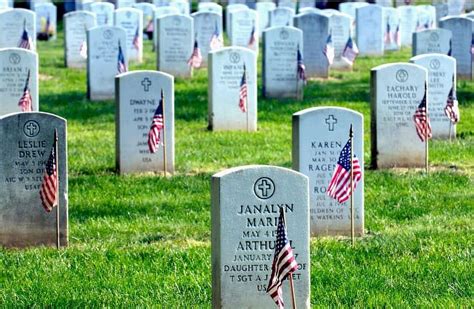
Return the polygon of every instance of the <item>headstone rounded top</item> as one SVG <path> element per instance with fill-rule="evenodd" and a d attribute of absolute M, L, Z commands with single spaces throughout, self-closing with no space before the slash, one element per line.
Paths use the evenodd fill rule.
<path fill-rule="evenodd" d="M 191 14 L 192 17 L 203 16 L 209 15 L 218 16 L 220 17 L 221 15 L 218 13 L 210 11 L 198 11 Z"/>
<path fill-rule="evenodd" d="M 63 18 L 74 17 L 78 17 L 83 15 L 92 16 L 90 17 L 95 17 L 96 15 L 95 13 L 87 11 L 82 11 L 83 10 L 79 11 L 75 11 L 69 12 L 65 14 L 64 14 Z"/>
<path fill-rule="evenodd" d="M 275 171 L 281 173 L 286 173 L 289 175 L 293 175 L 299 177 L 308 181 L 308 177 L 299 172 L 286 168 L 277 166 L 265 165 L 243 165 L 245 166 L 240 166 L 227 169 L 219 172 L 213 175 L 212 178 L 220 178 L 231 177 L 235 175 L 240 175 L 250 171 L 257 171 L 260 173 L 271 172 Z M 273 190 L 272 197 L 276 187 L 272 187 L 269 193 Z M 264 180 L 259 178 L 255 184 L 256 186 L 258 182 Z M 265 194 L 266 199 L 270 198 L 269 194 Z M 258 194 L 257 197 L 262 198 L 258 196 Z"/>
<path fill-rule="evenodd" d="M 9 53 L 7 52 L 15 53 L 19 53 L 28 54 L 32 56 L 38 57 L 38 54 L 34 51 L 29 50 L 22 48 L 13 47 L 11 48 L 0 48 L 0 53 Z M 10 61 L 10 63 L 15 64 L 19 62 L 17 61 L 13 61 L 15 62 Z"/>
<path fill-rule="evenodd" d="M 371 71 L 376 71 L 383 70 L 391 68 L 400 67 L 404 67 L 418 69 L 425 71 L 426 71 L 426 69 L 418 65 L 410 63 L 399 62 L 397 63 L 393 63 L 383 64 L 378 66 L 371 69 Z M 398 76 L 397 80 L 402 81 L 404 80 L 404 74 L 401 72 Z"/>
<path fill-rule="evenodd" d="M 36 13 L 28 9 L 18 8 L 13 8 L 15 9 L 1 10 L 0 9 L 0 14 L 15 14 L 20 13 L 32 15 L 36 15 L 34 14 Z"/>
<path fill-rule="evenodd" d="M 9 118 L 15 118 L 13 117 L 24 118 L 34 118 L 38 116 L 36 115 L 41 115 L 41 117 L 49 117 L 53 119 L 57 119 L 63 121 L 67 123 L 66 119 L 54 114 L 45 112 L 18 112 L 16 113 L 12 113 L 1 116 L 0 115 L 0 120 L 5 120 Z"/>
<path fill-rule="evenodd" d="M 182 20 L 186 20 L 188 22 L 192 22 L 193 18 L 191 16 L 183 14 L 167 14 L 161 17 L 160 16 L 160 21 L 165 21 L 168 19 L 175 19 L 177 24 L 182 22 Z"/>
<path fill-rule="evenodd" d="M 329 20 L 329 16 L 327 14 L 323 14 L 320 9 L 319 11 L 306 11 L 298 14 L 293 18 L 325 18 Z"/>
<path fill-rule="evenodd" d="M 215 50 L 209 52 L 210 55 L 214 55 L 228 53 L 232 53 L 232 51 L 236 53 L 243 53 L 252 54 L 255 56 L 256 56 L 256 52 L 247 48 L 238 46 L 227 46 L 229 47 L 225 47 Z M 234 56 L 234 59 L 230 59 L 230 62 L 233 63 L 238 63 L 237 56 Z"/>
<path fill-rule="evenodd" d="M 102 26 L 95 26 L 91 28 L 88 30 L 89 32 L 102 31 L 108 31 L 106 30 L 115 31 L 123 31 L 125 34 L 126 30 L 121 27 L 117 26 L 104 25 L 100 25 Z M 110 39 L 110 37 L 105 37 L 105 39 Z"/>
<path fill-rule="evenodd" d="M 447 22 L 451 21 L 460 20 L 467 22 L 472 22 L 472 20 L 466 17 L 458 16 L 447 16 L 440 19 L 440 22 Z"/>
<path fill-rule="evenodd" d="M 319 107 L 313 107 L 302 110 L 297 112 L 293 114 L 293 117 L 303 117 L 308 116 L 314 113 L 325 111 L 332 110 L 342 111 L 352 113 L 359 116 L 359 117 L 363 117 L 362 113 L 347 108 L 334 106 L 321 106 Z"/>
<path fill-rule="evenodd" d="M 289 32 L 297 32 L 295 33 L 301 32 L 302 34 L 302 30 L 298 28 L 291 26 L 275 26 L 267 28 L 262 32 L 267 32 L 280 31 L 282 34 L 281 33 L 280 39 L 285 40 L 285 35 L 282 33 L 287 32 L 285 33 L 289 34 Z M 288 38 L 287 36 L 286 38 Z"/>
<path fill-rule="evenodd" d="M 135 14 L 140 14 L 141 12 L 142 11 L 136 8 L 129 7 L 125 7 L 123 8 L 119 8 L 115 10 L 116 15 L 117 14 L 120 13 L 124 13 L 126 14 L 128 12 Z"/>
<path fill-rule="evenodd" d="M 122 73 L 116 76 L 116 78 L 125 78 L 130 76 L 145 75 L 143 74 L 148 75 L 163 76 L 172 80 L 174 80 L 174 76 L 170 74 L 164 72 L 152 70 L 137 70 L 133 71 L 130 71 Z"/>
<path fill-rule="evenodd" d="M 431 53 L 429 54 L 423 54 L 415 56 L 410 59 L 412 61 L 416 61 L 421 59 L 430 58 L 438 58 L 446 59 L 446 61 L 451 61 L 456 62 L 456 59 L 450 56 L 443 54 L 435 53 Z M 431 67 L 431 68 L 436 70 L 437 68 L 435 64 L 429 66 Z M 439 69 L 439 66 L 438 67 Z"/>

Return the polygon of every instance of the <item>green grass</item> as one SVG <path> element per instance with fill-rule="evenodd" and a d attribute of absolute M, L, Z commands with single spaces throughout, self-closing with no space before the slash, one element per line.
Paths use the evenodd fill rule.
<path fill-rule="evenodd" d="M 62 34 L 55 43 L 39 43 L 41 80 L 40 85 L 41 110 L 57 114 L 68 119 L 70 247 L 60 251 L 50 248 L 34 248 L 22 250 L 0 249 L 0 306 L 5 307 L 114 307 L 155 306 L 171 308 L 192 307 L 209 307 L 211 299 L 210 224 L 210 175 L 228 167 L 249 164 L 267 164 L 291 167 L 291 115 L 307 107 L 331 105 L 347 107 L 363 113 L 365 118 L 365 162 L 370 165 L 370 141 L 369 78 L 370 68 L 386 62 L 407 61 L 411 55 L 408 49 L 378 58 L 359 58 L 353 73 L 332 72 L 329 80 L 309 81 L 303 102 L 270 100 L 259 97 L 258 133 L 233 132 L 216 133 L 207 131 L 207 72 L 202 70 L 191 80 L 176 79 L 175 107 L 176 115 L 176 176 L 168 179 L 150 175 L 118 176 L 115 172 L 114 101 L 91 102 L 86 99 L 86 72 L 82 70 L 69 70 L 63 67 Z M 372 307 L 406 307 L 410 306 L 435 307 L 473 307 L 474 196 L 473 192 L 474 150 L 474 82 L 459 81 L 457 89 L 463 118 L 458 126 L 459 137 L 455 142 L 433 141 L 430 145 L 430 162 L 433 171 L 428 177 L 420 170 L 366 170 L 365 189 L 366 236 L 353 249 L 346 238 L 320 238 L 311 240 L 311 302 L 314 307 L 343 306 Z M 147 42 L 144 64 L 131 65 L 131 69 L 155 69 L 155 59 Z"/>

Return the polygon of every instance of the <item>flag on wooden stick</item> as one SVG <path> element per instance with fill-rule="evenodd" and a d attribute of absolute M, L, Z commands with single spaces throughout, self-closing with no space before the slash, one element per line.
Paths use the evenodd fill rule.
<path fill-rule="evenodd" d="M 139 32 L 139 26 L 137 26 L 136 32 L 135 32 L 132 44 L 133 44 L 134 48 L 138 51 L 140 50 L 142 44 L 141 43 Z"/>
<path fill-rule="evenodd" d="M 250 37 L 248 43 L 248 48 L 253 49 L 255 48 L 256 42 L 256 35 L 255 22 L 252 27 L 251 34 L 250 32 Z"/>
<path fill-rule="evenodd" d="M 271 296 L 279 308 L 284 308 L 284 305 L 282 287 L 283 281 L 294 272 L 297 270 L 298 266 L 292 248 L 288 239 L 286 227 L 286 223 L 284 219 L 284 212 L 283 208 L 280 208 L 280 215 L 278 221 L 277 233 L 275 246 L 274 259 L 272 265 L 272 271 L 266 292 Z"/>
<path fill-rule="evenodd" d="M 56 130 L 55 129 L 53 146 L 52 146 L 48 160 L 46 163 L 42 181 L 39 194 L 41 199 L 43 208 L 49 213 L 54 207 L 58 205 L 58 183 L 59 185 L 57 170 L 57 154 L 56 152 L 58 139 Z"/>
<path fill-rule="evenodd" d="M 193 51 L 187 63 L 189 67 L 194 68 L 199 68 L 201 65 L 203 60 L 197 39 L 194 43 Z"/>
<path fill-rule="evenodd" d="M 33 43 L 31 38 L 26 28 L 26 20 L 24 20 L 23 27 L 23 31 L 20 40 L 17 47 L 29 50 L 33 50 Z"/>
<path fill-rule="evenodd" d="M 453 73 L 453 83 L 447 98 L 447 102 L 444 110 L 446 115 L 450 120 L 453 124 L 455 124 L 459 122 L 460 118 L 459 106 L 455 90 L 455 78 Z"/>
<path fill-rule="evenodd" d="M 161 90 L 161 96 L 160 101 L 153 117 L 151 127 L 148 136 L 148 143 L 149 149 L 151 153 L 155 153 L 158 149 L 162 142 L 161 143 L 162 138 L 161 134 L 164 129 L 163 108 L 164 101 L 164 97 L 163 90 Z"/>
<path fill-rule="evenodd" d="M 213 34 L 210 41 L 210 46 L 211 50 L 214 50 L 222 48 L 223 46 L 222 38 L 220 33 L 219 30 L 217 22 L 216 21 L 215 26 L 214 32 Z"/>
<path fill-rule="evenodd" d="M 247 82 L 246 71 L 246 67 L 244 63 L 244 69 L 243 74 L 241 79 L 239 95 L 239 108 L 240 108 L 242 112 L 247 112 L 248 91 Z"/>
<path fill-rule="evenodd" d="M 336 168 L 328 186 L 327 191 L 327 195 L 335 199 L 340 203 L 343 203 L 349 199 L 352 193 L 351 182 L 351 167 L 353 170 L 353 189 L 355 189 L 358 182 L 361 178 L 361 167 L 359 161 L 354 153 L 351 160 L 351 147 L 352 143 L 350 137 L 348 141 L 341 151 L 336 167 Z"/>
<path fill-rule="evenodd" d="M 27 77 L 23 91 L 23 93 L 18 103 L 18 105 L 21 109 L 21 111 L 26 112 L 31 112 L 32 110 L 32 98 L 29 87 L 30 74 L 30 70 L 28 70 L 28 74 Z"/>
<path fill-rule="evenodd" d="M 297 75 L 298 79 L 303 81 L 306 85 L 306 77 L 305 72 L 306 69 L 304 64 L 303 57 L 300 50 L 299 45 L 297 47 Z"/>
<path fill-rule="evenodd" d="M 335 52 L 332 40 L 332 34 L 330 33 L 326 41 L 326 44 L 324 48 L 323 52 L 326 57 L 328 61 L 329 65 L 332 65 L 334 60 L 335 54 Z"/>
<path fill-rule="evenodd" d="M 357 46 L 350 36 L 346 44 L 342 54 L 342 57 L 346 59 L 352 64 L 354 64 L 355 60 L 357 57 L 359 53 L 359 50 Z"/>
<path fill-rule="evenodd" d="M 427 94 L 427 87 L 425 82 L 425 89 L 424 96 L 413 117 L 417 134 L 421 141 L 424 142 L 432 137 L 432 132 L 430 122 L 427 111 L 427 104 L 426 100 Z"/>
<path fill-rule="evenodd" d="M 118 45 L 118 51 L 117 68 L 118 74 L 124 73 L 128 71 L 127 65 L 126 64 L 125 59 L 121 45 L 119 40 Z"/>

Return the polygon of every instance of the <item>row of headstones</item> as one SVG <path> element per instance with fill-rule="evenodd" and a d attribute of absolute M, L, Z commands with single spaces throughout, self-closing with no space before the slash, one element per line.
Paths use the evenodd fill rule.
<path fill-rule="evenodd" d="M 257 127 L 257 61 L 255 53 L 247 49 L 228 47 L 209 53 L 210 64 L 209 83 L 209 127 L 213 130 L 242 130 L 255 131 Z M 287 27 L 270 29 L 265 37 L 269 42 L 269 49 L 265 49 L 263 77 L 264 82 L 263 93 L 265 97 L 290 97 L 297 98 L 302 96 L 302 84 L 297 71 L 297 60 L 298 44 L 301 44 L 301 31 Z M 20 110 L 18 103 L 27 87 L 32 98 L 32 107 L 34 111 L 39 110 L 38 93 L 38 58 L 36 53 L 22 49 L 0 49 L 0 56 L 2 67 L 0 78 L 0 93 L 2 97 L 0 111 L 2 115 Z M 114 83 L 117 73 L 117 37 L 112 27 L 99 27 L 95 29 L 100 33 L 99 39 L 105 36 L 110 40 L 94 40 L 90 38 L 90 45 L 94 47 L 89 50 L 88 93 L 92 99 L 110 99 L 118 96 L 118 89 Z M 429 113 L 437 116 L 432 121 L 440 121 L 441 128 L 434 124 L 434 137 L 446 136 L 449 122 L 441 116 L 445 100 L 456 79 L 456 61 L 451 57 L 439 54 L 419 55 L 413 59 L 433 59 L 433 64 L 424 66 L 431 71 L 441 70 L 434 79 L 438 82 L 428 85 L 430 105 L 428 109 Z M 242 82 L 244 75 L 247 89 L 245 110 L 239 107 Z M 286 36 L 292 31 L 299 36 Z M 146 90 L 148 86 L 144 85 L 141 93 Z M 122 40 L 125 34 L 120 28 Z"/>

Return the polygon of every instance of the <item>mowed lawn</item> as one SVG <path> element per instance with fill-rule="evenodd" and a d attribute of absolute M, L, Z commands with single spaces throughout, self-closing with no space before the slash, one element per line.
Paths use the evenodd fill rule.
<path fill-rule="evenodd" d="M 341 306 L 376 307 L 436 306 L 441 307 L 474 306 L 474 189 L 474 82 L 458 81 L 458 95 L 462 113 L 456 141 L 430 141 L 430 174 L 426 175 L 421 169 L 385 170 L 370 170 L 370 69 L 383 63 L 408 61 L 412 52 L 408 49 L 381 57 L 359 58 L 353 72 L 332 72 L 329 80 L 311 80 L 306 88 L 304 101 L 258 99 L 258 132 L 211 132 L 207 130 L 207 70 L 199 70 L 191 80 L 176 79 L 175 83 L 176 139 L 176 175 L 167 179 L 151 174 L 119 177 L 115 172 L 115 105 L 113 101 L 91 102 L 86 99 L 86 70 L 65 69 L 63 54 L 63 35 L 55 42 L 39 43 L 40 65 L 40 109 L 68 119 L 69 209 L 69 247 L 58 251 L 54 248 L 0 249 L 0 306 L 5 307 L 132 307 L 136 306 L 176 308 L 193 307 L 211 307 L 210 175 L 226 168 L 250 164 L 266 164 L 291 167 L 291 119 L 293 113 L 312 106 L 343 106 L 363 113 L 365 118 L 365 204 L 366 236 L 351 247 L 348 238 L 314 238 L 311 242 L 311 304 L 315 307 Z M 138 65 L 132 64 L 131 69 L 155 69 L 155 56 L 148 41 L 145 46 L 145 63 Z"/>

